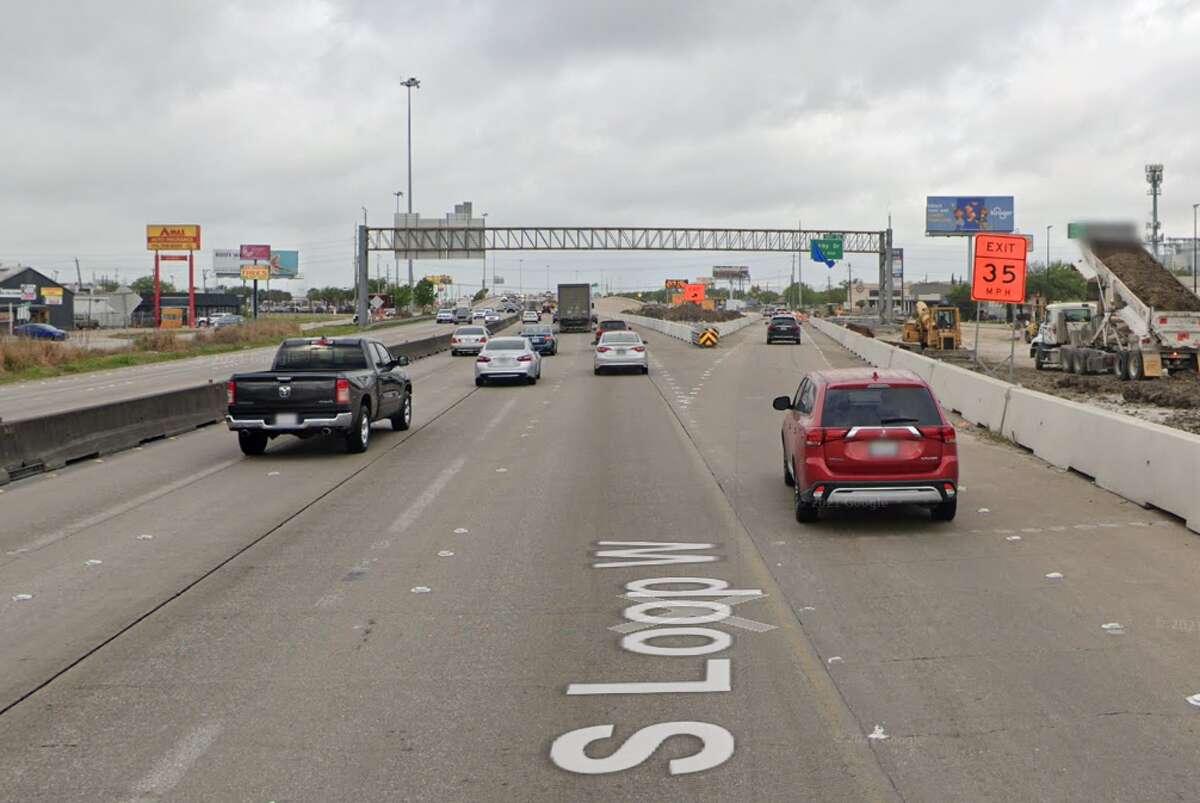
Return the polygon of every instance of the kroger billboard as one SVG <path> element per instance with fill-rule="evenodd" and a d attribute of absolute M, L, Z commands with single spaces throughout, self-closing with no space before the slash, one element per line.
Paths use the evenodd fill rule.
<path fill-rule="evenodd" d="M 1014 205 L 1012 196 L 928 196 L 927 200 L 926 217 L 926 233 L 934 235 L 949 235 L 973 232 L 991 232 L 1008 233 L 1014 231 Z"/>

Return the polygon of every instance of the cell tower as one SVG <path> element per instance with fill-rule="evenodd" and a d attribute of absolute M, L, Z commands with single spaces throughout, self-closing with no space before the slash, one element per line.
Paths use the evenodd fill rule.
<path fill-rule="evenodd" d="M 1150 188 L 1148 193 L 1152 198 L 1152 220 L 1147 226 L 1150 232 L 1150 241 L 1153 254 L 1156 259 L 1160 259 L 1160 245 L 1162 241 L 1161 226 L 1158 214 L 1158 200 L 1161 193 L 1161 188 L 1163 180 L 1163 164 L 1150 164 L 1145 166 L 1145 175 Z"/>

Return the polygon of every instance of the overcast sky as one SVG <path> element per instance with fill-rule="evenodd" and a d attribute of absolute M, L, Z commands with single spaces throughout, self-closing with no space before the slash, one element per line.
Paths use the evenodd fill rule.
<path fill-rule="evenodd" d="M 417 76 L 423 85 L 413 93 L 414 211 L 437 218 L 465 199 L 493 225 L 678 225 L 879 229 L 890 215 L 912 279 L 964 271 L 965 243 L 923 236 L 925 195 L 1014 194 L 1017 228 L 1036 235 L 1038 255 L 1045 254 L 1045 225 L 1053 224 L 1052 257 L 1074 258 L 1064 224 L 1079 218 L 1148 219 L 1144 164 L 1165 164 L 1162 216 L 1167 236 L 1191 236 L 1192 204 L 1200 200 L 1200 2 L 1188 0 L 969 3 L 808 1 L 507 0 L 503 2 L 237 2 L 0 0 L 5 79 L 0 85 L 0 262 L 24 262 L 72 278 L 77 255 L 85 271 L 131 279 L 150 271 L 143 230 L 146 223 L 201 223 L 206 267 L 213 249 L 257 241 L 300 250 L 304 286 L 351 283 L 353 226 L 367 206 L 372 224 L 390 224 L 395 191 L 406 187 L 404 77 Z M 790 255 L 774 254 L 506 252 L 496 254 L 496 270 L 513 286 L 520 271 L 530 289 L 579 277 L 627 288 L 660 286 L 663 277 L 708 275 L 713 264 L 749 264 L 756 279 L 779 285 L 790 271 Z M 417 262 L 417 274 L 451 272 L 464 284 L 479 284 L 480 264 Z M 840 281 L 847 270 L 805 263 L 806 282 Z M 878 270 L 870 256 L 862 255 L 855 276 Z"/>

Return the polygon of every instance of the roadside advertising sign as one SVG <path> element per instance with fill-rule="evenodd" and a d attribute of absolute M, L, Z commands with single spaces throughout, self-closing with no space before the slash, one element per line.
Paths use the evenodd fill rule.
<path fill-rule="evenodd" d="M 902 279 L 904 275 L 904 270 L 903 265 L 904 257 L 903 248 L 892 248 L 892 276 L 896 279 Z"/>
<path fill-rule="evenodd" d="M 667 279 L 665 281 L 664 288 L 670 290 L 675 289 L 682 290 L 688 283 L 686 279 Z"/>
<path fill-rule="evenodd" d="M 240 246 L 239 254 L 241 259 L 246 260 L 269 260 L 271 256 L 271 248 L 269 245 L 255 244 L 244 244 Z"/>
<path fill-rule="evenodd" d="M 266 281 L 270 279 L 270 274 L 269 265 L 243 265 L 240 271 L 240 275 L 243 280 L 254 281 Z"/>
<path fill-rule="evenodd" d="M 714 266 L 712 273 L 713 278 L 719 280 L 741 280 L 748 279 L 750 275 L 750 271 L 748 266 Z"/>
<path fill-rule="evenodd" d="M 683 296 L 683 302 L 699 304 L 703 303 L 706 295 L 706 286 L 703 284 L 687 284 L 684 289 Z"/>
<path fill-rule="evenodd" d="M 271 249 L 268 257 L 257 257 L 266 261 L 270 269 L 271 279 L 295 279 L 299 274 L 299 253 L 294 250 L 279 250 Z M 242 265 L 256 258 L 253 257 L 243 258 L 240 249 L 214 249 L 212 262 L 215 275 L 219 277 L 240 277 Z"/>
<path fill-rule="evenodd" d="M 22 290 L 19 288 L 14 288 L 8 289 L 0 288 L 0 299 L 22 300 Z"/>
<path fill-rule="evenodd" d="M 58 287 L 44 287 L 41 290 L 45 305 L 62 305 L 63 301 L 63 289 Z"/>
<path fill-rule="evenodd" d="M 36 284 L 22 284 L 20 288 L 20 299 L 23 301 L 34 301 L 37 299 L 38 291 Z"/>
<path fill-rule="evenodd" d="M 1009 235 L 980 234 L 975 236 L 975 250 L 971 298 L 976 301 L 1021 304 L 1025 303 L 1026 281 L 1026 244 L 1023 237 Z"/>
<path fill-rule="evenodd" d="M 153 251 L 164 250 L 177 251 L 200 250 L 201 246 L 201 229 L 199 225 L 186 224 L 180 225 L 159 225 L 155 224 L 146 226 L 147 236 L 147 249 Z"/>
<path fill-rule="evenodd" d="M 1012 196 L 927 196 L 926 219 L 926 233 L 932 235 L 956 235 L 977 232 L 1012 232 L 1014 228 L 1014 205 Z"/>
<path fill-rule="evenodd" d="M 278 250 L 270 249 L 268 260 L 271 279 L 288 279 L 295 278 L 299 272 L 298 261 L 298 251 L 292 250 Z"/>

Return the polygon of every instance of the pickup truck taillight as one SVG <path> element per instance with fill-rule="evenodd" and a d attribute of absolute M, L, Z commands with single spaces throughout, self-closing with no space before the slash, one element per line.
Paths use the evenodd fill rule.
<path fill-rule="evenodd" d="M 226 384 L 227 400 L 227 405 L 234 405 L 236 402 L 236 383 L 232 381 L 228 381 Z"/>
<path fill-rule="evenodd" d="M 340 404 L 350 404 L 350 388 L 348 379 L 336 379 L 335 403 Z"/>

